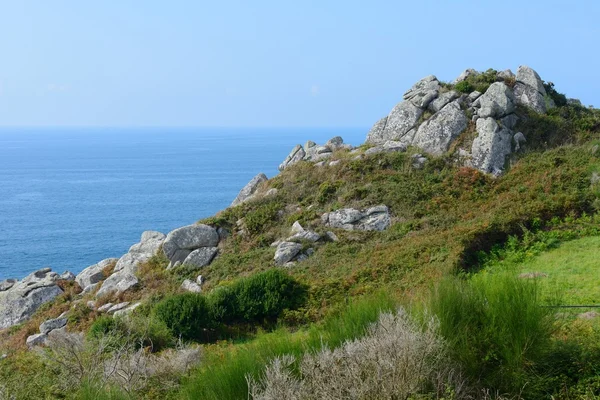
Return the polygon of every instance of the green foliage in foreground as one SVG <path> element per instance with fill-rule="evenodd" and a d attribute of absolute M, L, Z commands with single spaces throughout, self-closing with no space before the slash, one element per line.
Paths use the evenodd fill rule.
<path fill-rule="evenodd" d="M 253 340 L 240 344 L 214 345 L 207 347 L 205 357 L 200 368 L 190 376 L 181 393 L 182 399 L 212 399 L 216 400 L 245 399 L 249 396 L 246 378 L 248 374 L 257 378 L 267 364 L 273 357 L 285 354 L 300 355 L 307 351 L 319 348 L 323 345 L 338 346 L 346 340 L 362 337 L 371 323 L 375 322 L 382 311 L 390 311 L 395 307 L 394 302 L 388 295 L 380 294 L 353 301 L 339 312 L 329 317 L 321 324 L 294 332 L 284 328 L 279 329 L 273 332 L 260 334 Z"/>
<path fill-rule="evenodd" d="M 280 269 L 272 269 L 248 277 L 237 280 L 232 284 L 213 291 L 207 296 L 195 293 L 189 293 L 177 294 L 166 297 L 154 306 L 153 313 L 159 320 L 163 321 L 175 336 L 188 340 L 208 342 L 215 336 L 212 331 L 222 324 L 275 322 L 284 310 L 293 310 L 303 305 L 307 297 L 307 288 Z"/>
<path fill-rule="evenodd" d="M 450 343 L 454 357 L 463 367 L 465 373 L 474 381 L 481 380 L 483 387 L 490 387 L 503 392 L 518 393 L 528 380 L 529 366 L 533 361 L 539 359 L 549 344 L 552 331 L 552 309 L 541 307 L 538 298 L 538 289 L 534 282 L 520 279 L 509 273 L 479 273 L 467 279 L 452 278 L 444 281 L 439 285 L 431 303 L 432 311 L 439 317 L 441 333 Z"/>

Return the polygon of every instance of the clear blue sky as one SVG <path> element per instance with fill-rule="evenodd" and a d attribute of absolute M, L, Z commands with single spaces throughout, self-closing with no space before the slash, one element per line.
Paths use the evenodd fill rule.
<path fill-rule="evenodd" d="M 568 96 L 580 98 L 585 104 L 600 106 L 600 1 L 410 1 L 253 1 L 55 0 L 0 0 L 0 126 L 74 125 L 79 126 L 344 126 L 367 127 L 388 112 L 412 83 L 429 73 L 450 81 L 466 68 L 516 69 L 521 63 L 531 66 Z"/>

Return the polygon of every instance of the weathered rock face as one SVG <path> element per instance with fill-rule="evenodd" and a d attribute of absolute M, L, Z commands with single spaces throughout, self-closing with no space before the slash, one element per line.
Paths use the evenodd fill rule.
<path fill-rule="evenodd" d="M 131 246 L 128 253 L 122 256 L 117 262 L 113 273 L 102 283 L 100 288 L 96 294 L 96 298 L 108 295 L 112 293 L 121 293 L 131 289 L 136 286 L 139 282 L 136 274 L 139 264 L 148 261 L 151 257 L 155 255 L 165 240 L 165 235 L 159 232 L 153 231 L 147 231 L 142 234 L 140 242 Z M 102 263 L 108 263 L 105 259 Z M 85 289 L 95 283 L 91 283 Z M 94 271 L 92 268 L 90 273 Z"/>
<path fill-rule="evenodd" d="M 210 226 L 202 224 L 195 224 L 176 229 L 168 234 L 163 244 L 163 248 L 164 254 L 172 261 L 174 262 L 178 260 L 173 261 L 176 256 L 178 251 L 183 250 L 192 251 L 202 247 L 216 247 L 219 242 L 219 236 L 217 230 Z"/>
<path fill-rule="evenodd" d="M 59 318 L 47 320 L 40 325 L 39 329 L 42 334 L 46 334 L 46 335 L 53 330 L 65 327 L 67 324 L 67 318 L 63 317 L 59 317 Z"/>
<path fill-rule="evenodd" d="M 391 218 L 388 207 L 384 205 L 380 205 L 364 210 L 359 210 L 348 208 L 337 210 L 323 215 L 321 220 L 323 224 L 330 227 L 348 230 L 377 231 L 382 231 L 388 228 L 391 223 Z"/>
<path fill-rule="evenodd" d="M 376 123 L 368 134 L 366 143 L 375 144 L 381 144 L 387 141 L 397 141 L 407 144 L 411 144 L 415 133 L 417 124 L 424 111 L 434 99 L 438 97 L 441 86 L 439 82 L 435 76 L 431 75 L 419 81 L 402 96 L 404 100 L 394 107 L 388 116 Z"/>
<path fill-rule="evenodd" d="M 8 290 L 13 287 L 16 282 L 17 284 L 17 280 L 15 279 L 5 279 L 7 280 L 0 281 L 0 292 L 2 292 Z"/>
<path fill-rule="evenodd" d="M 163 243 L 166 237 L 163 233 L 152 231 L 147 231 L 142 234 L 140 242 L 131 246 L 128 253 L 121 257 L 116 264 L 114 271 L 116 272 L 124 270 L 131 272 L 136 272 L 138 264 L 145 262 L 155 255 L 158 250 Z"/>
<path fill-rule="evenodd" d="M 256 175 L 252 180 L 245 185 L 231 204 L 232 207 L 243 203 L 252 199 L 256 191 L 262 182 L 264 182 L 268 180 L 267 176 L 263 173 L 259 173 L 261 174 Z"/>
<path fill-rule="evenodd" d="M 17 281 L 8 289 L 0 292 L 0 329 L 2 329 L 18 324 L 30 318 L 40 306 L 52 300 L 63 292 L 55 282 L 61 277 L 56 273 L 51 271 L 50 268 L 44 268 L 29 275 L 21 281 Z"/>
<path fill-rule="evenodd" d="M 539 113 L 545 113 L 547 110 L 546 102 L 544 97 L 546 93 L 543 82 L 537 72 L 526 66 L 520 66 L 517 71 L 516 79 L 516 83 L 514 87 L 514 93 L 517 103 L 531 108 Z"/>
<path fill-rule="evenodd" d="M 304 148 L 298 144 L 292 150 L 285 160 L 280 164 L 278 170 L 282 171 L 289 166 L 303 160 L 306 155 Z"/>
<path fill-rule="evenodd" d="M 333 152 L 342 149 L 351 150 L 353 146 L 343 143 L 343 138 L 337 136 L 332 138 L 324 145 L 318 145 L 311 141 L 307 141 L 304 147 L 300 145 L 296 145 L 285 160 L 279 165 L 279 170 L 282 171 L 289 166 L 293 165 L 301 161 L 306 161 L 319 162 L 328 159 L 333 156 Z"/>
<path fill-rule="evenodd" d="M 101 261 L 94 265 L 88 267 L 78 274 L 75 279 L 79 286 L 84 290 L 90 286 L 99 282 L 104 278 L 103 270 L 111 264 L 115 263 L 119 260 L 115 258 L 110 258 Z"/>
<path fill-rule="evenodd" d="M 198 249 L 191 252 L 182 262 L 183 264 L 200 268 L 209 265 L 218 253 L 218 247 L 203 247 Z"/>
<path fill-rule="evenodd" d="M 511 131 L 504 127 L 499 125 L 494 118 L 481 118 L 477 120 L 476 125 L 478 135 L 473 142 L 471 151 L 472 159 L 472 166 L 483 172 L 490 173 L 497 175 L 501 174 L 504 168 L 506 162 L 506 158 L 511 152 L 512 138 L 513 136 Z"/>
<path fill-rule="evenodd" d="M 437 155 L 441 155 L 447 151 L 452 141 L 455 139 L 467 128 L 468 122 L 466 115 L 462 110 L 458 101 L 453 101 L 436 113 L 429 119 L 420 125 L 412 143 L 413 145 L 421 148 L 426 152 Z"/>
<path fill-rule="evenodd" d="M 496 72 L 496 82 L 492 83 L 483 94 L 477 91 L 461 94 L 455 91 L 443 91 L 441 85 L 434 76 L 425 77 L 404 94 L 402 102 L 396 105 L 390 114 L 376 122 L 368 133 L 366 143 L 376 145 L 365 151 L 365 155 L 385 152 L 388 143 L 400 143 L 405 148 L 397 147 L 400 151 L 405 150 L 407 146 L 416 146 L 431 154 L 440 155 L 448 151 L 459 136 L 470 125 L 466 113 L 472 113 L 472 121 L 477 123 L 478 136 L 472 144 L 471 153 L 464 149 L 457 149 L 456 160 L 488 173 L 499 174 L 503 169 L 507 155 L 511 153 L 511 141 L 506 138 L 513 136 L 519 118 L 516 113 L 516 106 L 520 104 L 525 105 L 542 114 L 555 105 L 547 95 L 542 80 L 534 70 L 525 66 L 520 66 L 516 75 L 510 70 Z M 473 76 L 480 75 L 477 71 L 468 68 L 453 83 L 459 83 Z M 514 143 L 514 151 L 519 150 L 526 139 L 522 132 Z M 497 120 L 500 125 L 495 126 L 487 119 Z M 429 117 L 423 112 L 426 108 L 433 114 Z M 423 163 L 414 163 L 414 168 L 421 168 Z"/>
<path fill-rule="evenodd" d="M 501 118 L 515 111 L 515 98 L 511 89 L 502 82 L 494 82 L 487 90 L 477 101 L 477 105 L 481 108 L 476 112 L 479 117 L 484 118 L 492 117 L 493 118 Z"/>
<path fill-rule="evenodd" d="M 364 154 L 368 155 L 391 152 L 403 152 L 407 150 L 407 145 L 401 142 L 395 141 L 387 141 L 381 145 L 374 146 L 366 150 Z"/>

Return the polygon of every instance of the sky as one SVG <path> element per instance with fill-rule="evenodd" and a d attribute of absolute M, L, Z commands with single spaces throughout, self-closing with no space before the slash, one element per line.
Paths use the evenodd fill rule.
<path fill-rule="evenodd" d="M 110 0 L 92 1 L 70 0 L 0 0 L 0 126 L 123 126 L 324 127 L 368 127 L 391 110 L 410 86 L 421 78 L 434 73 L 440 80 L 451 81 L 467 68 L 500 70 L 526 64 L 537 70 L 543 79 L 554 82 L 556 89 L 587 104 L 600 106 L 600 23 L 600 1 L 462 1 L 442 0 L 414 1 L 300 1 Z"/>

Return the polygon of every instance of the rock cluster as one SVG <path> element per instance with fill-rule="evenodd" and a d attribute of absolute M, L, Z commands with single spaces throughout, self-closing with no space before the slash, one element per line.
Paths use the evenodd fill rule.
<path fill-rule="evenodd" d="M 328 141 L 325 145 L 317 145 L 315 142 L 307 141 L 304 146 L 299 144 L 295 146 L 287 157 L 279 166 L 279 170 L 282 171 L 289 166 L 293 165 L 301 161 L 308 161 L 319 162 L 331 158 L 334 152 L 341 149 L 351 150 L 353 146 L 343 143 L 343 138 L 336 136 Z"/>
<path fill-rule="evenodd" d="M 203 224 L 193 224 L 176 229 L 168 234 L 163 244 L 163 251 L 165 255 L 170 261 L 169 268 L 171 268 L 181 264 L 192 265 L 199 268 L 210 264 L 218 252 L 217 246 L 220 240 L 219 235 L 216 228 Z"/>
<path fill-rule="evenodd" d="M 52 300 L 63 292 L 56 282 L 61 279 L 60 276 L 49 268 L 44 268 L 32 273 L 21 281 L 9 280 L 1 282 L 0 299 L 0 329 L 6 328 L 20 323 L 31 317 L 37 310 L 42 305 Z"/>
<path fill-rule="evenodd" d="M 66 331 L 66 326 L 68 321 L 66 317 L 66 313 L 64 313 L 57 318 L 48 320 L 42 323 L 39 327 L 40 333 L 29 336 L 26 340 L 27 347 L 30 347 L 46 345 L 49 338 L 58 335 L 64 334 Z"/>
<path fill-rule="evenodd" d="M 524 133 L 513 131 L 518 119 L 515 113 L 516 105 L 520 104 L 529 107 L 539 113 L 543 113 L 553 105 L 546 94 L 542 80 L 534 70 L 526 66 L 519 66 L 516 76 L 509 69 L 496 74 L 497 82 L 491 84 L 484 94 L 474 91 L 468 94 L 461 94 L 442 85 L 435 76 L 431 75 L 420 80 L 404 94 L 403 100 L 393 108 L 389 115 L 376 122 L 368 133 L 366 143 L 376 146 L 366 150 L 365 154 L 405 150 L 407 146 L 415 146 L 432 155 L 440 155 L 446 153 L 459 136 L 468 128 L 469 123 L 468 114 L 472 114 L 477 134 L 470 149 L 459 149 L 461 158 L 467 160 L 467 164 L 483 172 L 498 175 L 503 172 L 507 158 L 512 152 L 517 151 L 526 140 Z M 480 74 L 475 70 L 467 69 L 453 82 L 455 84 Z"/>
<path fill-rule="evenodd" d="M 303 228 L 297 220 L 291 228 L 291 236 L 282 241 L 277 241 L 271 245 L 276 248 L 274 259 L 276 265 L 285 265 L 289 266 L 298 261 L 302 261 L 309 257 L 314 251 L 311 247 L 304 252 L 302 252 L 303 247 L 302 242 L 306 242 L 315 243 L 321 239 L 320 235 L 314 231 Z"/>
<path fill-rule="evenodd" d="M 323 214 L 321 220 L 325 226 L 347 230 L 376 231 L 382 231 L 388 228 L 391 224 L 391 218 L 388 207 L 384 205 L 380 205 L 363 210 L 359 210 L 351 208 L 346 208 Z"/>

